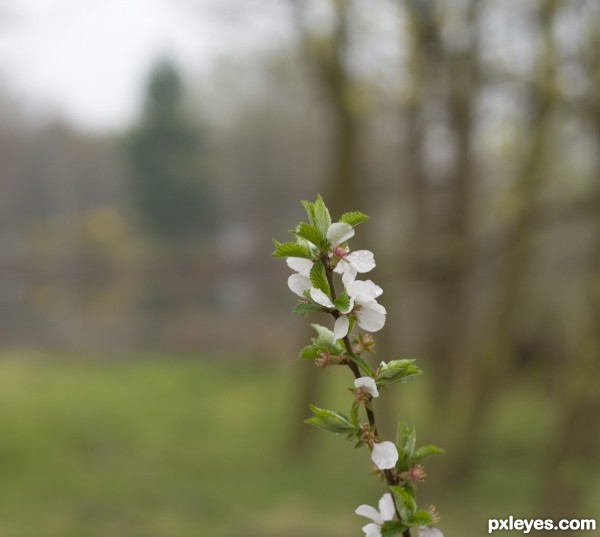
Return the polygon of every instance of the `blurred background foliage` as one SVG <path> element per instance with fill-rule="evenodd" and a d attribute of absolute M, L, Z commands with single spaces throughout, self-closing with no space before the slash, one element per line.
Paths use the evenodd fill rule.
<path fill-rule="evenodd" d="M 345 406 L 344 389 L 351 381 L 340 371 L 318 373 L 295 358 L 309 334 L 306 321 L 290 314 L 295 299 L 287 290 L 285 264 L 270 259 L 272 235 L 280 239 L 303 216 L 299 201 L 322 193 L 334 216 L 353 208 L 371 215 L 354 244 L 375 251 L 378 265 L 372 278 L 383 286 L 389 323 L 377 336 L 377 360 L 416 357 L 426 376 L 383 398 L 384 428 L 391 435 L 396 414 L 416 423 L 421 441 L 445 446 L 448 454 L 427 464 L 428 480 L 421 487 L 421 500 L 439 506 L 444 534 L 479 537 L 489 517 L 599 517 L 600 470 L 600 5 L 594 0 L 324 1 L 265 1 L 260 17 L 284 7 L 289 44 L 239 59 L 216 62 L 210 81 L 186 80 L 173 60 L 159 59 L 150 75 L 137 123 L 124 132 L 88 133 L 61 120 L 35 121 L 7 91 L 0 98 L 0 536 L 313 536 L 360 535 L 361 520 L 351 513 L 358 504 L 374 502 L 384 488 L 370 477 L 365 454 L 301 424 L 309 403 Z M 241 33 L 256 5 L 229 1 Z"/>

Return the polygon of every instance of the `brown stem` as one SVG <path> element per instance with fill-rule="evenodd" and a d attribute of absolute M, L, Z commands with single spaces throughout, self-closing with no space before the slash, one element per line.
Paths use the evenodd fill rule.
<path fill-rule="evenodd" d="M 332 300 L 335 301 L 337 297 L 333 279 L 333 271 L 325 258 L 322 258 L 322 262 L 325 268 L 326 275 L 330 290 Z M 365 406 L 367 417 L 370 425 L 375 435 L 379 435 L 376 423 L 376 419 L 374 411 Z M 399 483 L 389 468 L 383 471 L 388 486 L 393 486 Z M 351 359 L 346 363 L 351 370 L 355 378 L 360 378 L 361 374 L 357 365 Z M 348 334 L 342 339 L 347 352 L 350 356 L 355 356 Z M 392 494 L 396 515 L 399 521 L 402 520 L 395 498 Z M 412 537 L 408 528 L 402 532 L 402 537 Z M 340 317 L 339 311 L 335 310 L 331 312 L 335 319 Z"/>

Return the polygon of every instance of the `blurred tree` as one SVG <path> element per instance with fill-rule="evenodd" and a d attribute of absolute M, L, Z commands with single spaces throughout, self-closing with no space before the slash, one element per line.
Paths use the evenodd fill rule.
<path fill-rule="evenodd" d="M 132 174 L 134 200 L 138 207 L 145 226 L 150 232 L 160 236 L 182 239 L 198 233 L 206 234 L 213 227 L 215 214 L 213 200 L 208 191 L 201 151 L 203 139 L 199 128 L 193 124 L 185 110 L 184 90 L 181 78 L 175 66 L 167 60 L 162 60 L 154 67 L 148 83 L 145 107 L 143 116 L 131 135 L 128 151 Z"/>
<path fill-rule="evenodd" d="M 535 207 L 544 183 L 552 122 L 557 105 L 556 72 L 557 51 L 552 29 L 560 5 L 554 0 L 543 0 L 535 14 L 536 27 L 539 34 L 539 48 L 528 88 L 528 106 L 525 125 L 529 134 L 528 141 L 523 147 L 522 158 L 517 160 L 512 195 L 516 202 L 504 239 L 499 247 L 502 266 L 492 297 L 490 319 L 470 349 L 466 350 L 466 342 L 460 342 L 452 347 L 456 366 L 461 362 L 469 367 L 453 367 L 451 384 L 455 389 L 455 399 L 459 400 L 458 409 L 451 410 L 462 417 L 464 428 L 458 438 L 461 445 L 455 450 L 456 456 L 449 466 L 452 480 L 455 472 L 464 475 L 466 471 L 473 468 L 477 453 L 481 453 L 480 434 L 491 406 L 500 392 L 510 380 L 508 376 L 509 366 L 515 357 L 516 320 L 524 288 L 527 283 L 528 269 L 535 253 L 534 236 L 540 224 L 536 219 Z"/>

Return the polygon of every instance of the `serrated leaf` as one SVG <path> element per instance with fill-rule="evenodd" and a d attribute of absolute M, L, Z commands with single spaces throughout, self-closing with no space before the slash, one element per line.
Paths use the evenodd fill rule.
<path fill-rule="evenodd" d="M 367 215 L 358 211 L 348 212 L 343 214 L 339 221 L 340 222 L 347 223 L 353 227 L 369 219 Z"/>
<path fill-rule="evenodd" d="M 355 432 L 356 428 L 352 423 L 349 417 L 344 414 L 325 409 L 322 409 L 313 405 L 309 405 L 310 408 L 314 415 L 314 416 L 304 421 L 304 423 L 312 425 L 334 433 L 344 433 Z"/>
<path fill-rule="evenodd" d="M 337 309 L 343 313 L 348 313 L 350 306 L 350 299 L 347 293 L 345 292 L 340 293 L 337 298 L 333 301 L 334 305 Z"/>
<path fill-rule="evenodd" d="M 412 517 L 407 521 L 406 525 L 410 527 L 428 526 L 433 524 L 432 516 L 428 511 L 420 509 L 416 511 Z"/>
<path fill-rule="evenodd" d="M 311 326 L 316 331 L 318 335 L 318 339 L 329 343 L 334 344 L 334 335 L 332 331 L 325 327 L 316 323 L 312 323 Z"/>
<path fill-rule="evenodd" d="M 293 308 L 292 312 L 295 314 L 307 317 L 311 313 L 323 311 L 323 307 L 317 304 L 310 302 L 300 302 Z"/>
<path fill-rule="evenodd" d="M 328 247 L 328 243 L 325 237 L 315 225 L 302 222 L 298 226 L 293 232 L 296 236 L 309 242 L 314 245 L 319 249 L 323 249 Z"/>
<path fill-rule="evenodd" d="M 416 440 L 416 431 L 414 425 L 407 424 L 399 420 L 397 432 L 396 445 L 402 459 L 408 459 L 412 457 L 414 453 Z"/>
<path fill-rule="evenodd" d="M 402 486 L 391 486 L 390 489 L 393 495 L 400 514 L 403 521 L 408 521 L 413 517 L 417 509 L 416 502 L 413 493 Z"/>
<path fill-rule="evenodd" d="M 317 227 L 324 237 L 326 237 L 327 231 L 331 223 L 331 219 L 330 214 L 328 210 L 323 201 L 322 197 L 319 194 L 313 206 L 314 210 L 314 220 L 313 224 Z"/>
<path fill-rule="evenodd" d="M 305 209 L 310 223 L 314 225 L 315 223 L 315 214 L 314 203 L 310 202 L 306 200 L 302 200 L 301 203 Z"/>
<path fill-rule="evenodd" d="M 314 360 L 319 356 L 319 352 L 316 348 L 311 345 L 312 346 L 307 346 L 302 349 L 299 354 L 299 359 L 310 360 Z"/>
<path fill-rule="evenodd" d="M 412 464 L 417 463 L 426 458 L 430 456 L 440 455 L 445 453 L 444 449 L 434 445 L 428 445 L 417 448 L 411 458 Z"/>
<path fill-rule="evenodd" d="M 423 372 L 414 364 L 415 360 L 407 359 L 402 360 L 396 360 L 388 362 L 385 366 L 381 368 L 377 377 L 377 384 L 381 386 L 411 380 Z"/>
<path fill-rule="evenodd" d="M 329 286 L 326 275 L 325 269 L 321 261 L 319 261 L 314 263 L 309 275 L 310 280 L 313 286 L 321 291 L 330 298 L 330 291 Z"/>
<path fill-rule="evenodd" d="M 276 248 L 272 255 L 274 258 L 297 257 L 305 258 L 309 259 L 313 259 L 313 255 L 311 251 L 307 246 L 297 243 L 293 242 L 281 243 L 274 239 L 273 242 Z"/>
<path fill-rule="evenodd" d="M 333 332 L 327 328 L 317 324 L 310 325 L 317 331 L 317 337 L 312 339 L 312 345 L 318 352 L 326 352 L 335 355 L 342 355 L 344 352 L 343 347 L 337 344 L 334 338 Z"/>
<path fill-rule="evenodd" d="M 400 534 L 404 531 L 405 527 L 401 522 L 394 520 L 389 521 L 385 521 L 381 527 L 381 537 L 393 537 L 396 535 Z"/>

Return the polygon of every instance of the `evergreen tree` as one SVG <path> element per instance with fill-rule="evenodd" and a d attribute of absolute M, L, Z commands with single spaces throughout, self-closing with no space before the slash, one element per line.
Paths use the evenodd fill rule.
<path fill-rule="evenodd" d="M 184 90 L 181 78 L 176 68 L 170 61 L 162 60 L 155 66 L 149 79 L 143 116 L 131 135 L 129 150 L 134 199 L 147 230 L 156 235 L 173 238 L 184 238 L 210 231 L 213 211 L 212 202 L 208 194 L 202 158 L 202 137 L 199 128 L 191 122 L 184 109 Z"/>

